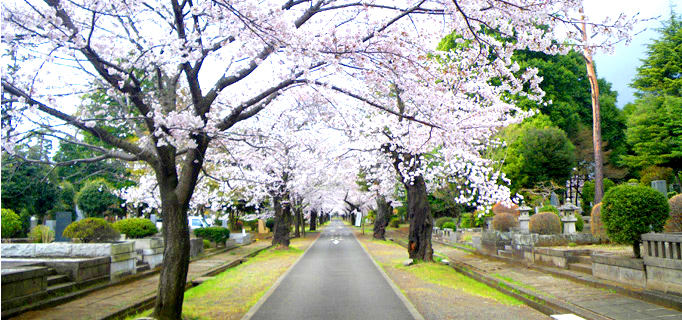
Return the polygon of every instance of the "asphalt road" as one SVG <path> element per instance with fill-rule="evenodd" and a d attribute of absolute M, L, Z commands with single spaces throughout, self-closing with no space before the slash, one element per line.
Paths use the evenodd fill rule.
<path fill-rule="evenodd" d="M 389 319 L 394 320 L 414 318 L 408 309 L 376 267 L 353 234 L 341 221 L 335 220 L 323 232 L 315 243 L 290 271 L 272 293 L 250 318 L 259 320 L 276 319 Z"/>

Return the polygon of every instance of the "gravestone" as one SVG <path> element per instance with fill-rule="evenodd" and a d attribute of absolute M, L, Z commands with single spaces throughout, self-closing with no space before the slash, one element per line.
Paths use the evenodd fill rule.
<path fill-rule="evenodd" d="M 556 193 L 552 192 L 550 196 L 550 204 L 556 208 L 558 208 L 559 204 L 558 197 Z"/>
<path fill-rule="evenodd" d="M 76 213 L 76 221 L 78 221 L 82 220 L 86 218 L 84 212 L 83 212 L 79 209 L 77 205 L 76 205 L 75 209 Z"/>
<path fill-rule="evenodd" d="M 651 182 L 651 187 L 656 190 L 662 194 L 667 198 L 667 184 L 665 180 L 656 180 Z"/>
<path fill-rule="evenodd" d="M 71 240 L 62 236 L 63 231 L 68 225 L 72 223 L 72 212 L 57 212 L 56 215 L 55 239 L 56 242 L 67 242 Z"/>
<path fill-rule="evenodd" d="M 259 234 L 267 233 L 266 226 L 265 228 L 265 223 L 263 219 L 258 219 L 258 230 Z"/>
<path fill-rule="evenodd" d="M 45 224 L 50 230 L 55 231 L 56 231 L 56 220 L 47 220 L 46 219 Z"/>
<path fill-rule="evenodd" d="M 229 221 L 228 219 L 224 219 L 220 221 L 222 221 L 222 227 L 227 228 L 229 228 Z"/>
<path fill-rule="evenodd" d="M 356 227 L 360 227 L 361 225 L 362 218 L 362 214 L 363 213 L 359 212 L 356 214 L 355 225 Z"/>
<path fill-rule="evenodd" d="M 529 233 L 529 225 L 530 217 L 529 213 L 531 209 L 530 207 L 523 205 L 519 208 L 520 215 L 518 219 L 519 221 L 519 227 L 522 233 Z"/>
<path fill-rule="evenodd" d="M 156 225 L 157 219 L 157 218 L 156 214 L 150 214 L 150 221 L 155 225 Z"/>

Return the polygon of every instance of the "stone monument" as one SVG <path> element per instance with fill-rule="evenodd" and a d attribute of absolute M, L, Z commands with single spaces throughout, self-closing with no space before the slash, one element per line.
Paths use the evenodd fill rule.
<path fill-rule="evenodd" d="M 576 233 L 576 229 L 575 225 L 578 219 L 574 215 L 579 208 L 571 203 L 572 202 L 567 201 L 564 205 L 558 208 L 561 214 L 561 220 L 564 226 L 563 231 L 564 234 L 572 234 Z"/>
<path fill-rule="evenodd" d="M 532 209 L 526 205 L 522 205 L 519 209 L 520 215 L 518 219 L 519 221 L 519 227 L 521 232 L 524 233 L 529 233 L 529 225 L 530 217 L 529 213 Z"/>
<path fill-rule="evenodd" d="M 72 221 L 72 212 L 57 212 L 56 215 L 55 238 L 55 242 L 67 242 L 71 240 L 62 236 L 64 230 Z"/>
<path fill-rule="evenodd" d="M 665 180 L 656 180 L 651 182 L 651 187 L 659 192 L 665 196 L 667 200 L 667 184 Z"/>
<path fill-rule="evenodd" d="M 262 219 L 258 219 L 258 233 L 260 234 L 267 233 L 267 229 L 266 229 L 264 220 Z"/>

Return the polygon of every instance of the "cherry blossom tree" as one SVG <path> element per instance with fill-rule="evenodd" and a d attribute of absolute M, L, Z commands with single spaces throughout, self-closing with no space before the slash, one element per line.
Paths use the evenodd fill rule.
<path fill-rule="evenodd" d="M 570 32 L 566 41 L 556 41 L 555 27 L 580 23 L 575 17 L 581 4 L 579 0 L 492 0 L 332 1 L 328 0 L 206 1 L 91 1 L 30 0 L 3 4 L 2 43 L 27 57 L 16 74 L 2 76 L 2 87 L 16 104 L 7 114 L 17 120 L 3 130 L 3 149 L 10 153 L 22 134 L 22 124 L 47 128 L 52 136 L 86 146 L 68 127 L 88 132 L 106 146 L 87 145 L 99 154 L 82 162 L 113 158 L 146 163 L 154 172 L 164 224 L 165 255 L 153 317 L 164 319 L 180 319 L 189 257 L 189 233 L 186 216 L 209 151 L 217 137 L 231 133 L 237 124 L 255 122 L 258 114 L 273 103 L 286 97 L 326 103 L 328 112 L 346 113 L 329 125 L 345 125 L 348 130 L 365 131 L 379 125 L 400 139 L 400 152 L 415 157 L 439 146 L 445 160 L 464 159 L 477 166 L 478 148 L 497 128 L 516 121 L 523 116 L 505 97 L 529 87 L 532 98 L 542 98 L 534 70 L 520 70 L 510 59 L 514 50 L 527 49 L 555 54 L 573 43 L 583 47 Z M 95 90 L 106 94 L 117 106 L 106 104 L 88 113 L 74 114 L 75 97 Z M 612 26 L 585 20 L 593 29 L 624 39 L 629 21 L 620 19 Z M 454 30 L 461 45 L 451 52 L 435 52 L 436 42 Z M 120 137 L 104 127 L 130 127 L 137 136 Z M 499 41 L 500 35 L 515 41 Z"/>

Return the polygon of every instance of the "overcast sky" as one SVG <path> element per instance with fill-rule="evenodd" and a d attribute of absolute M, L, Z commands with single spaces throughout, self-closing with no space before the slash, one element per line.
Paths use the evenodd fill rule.
<path fill-rule="evenodd" d="M 614 55 L 602 54 L 595 56 L 598 77 L 605 79 L 613 84 L 613 88 L 618 92 L 617 106 L 621 108 L 629 102 L 634 101 L 633 90 L 628 86 L 636 72 L 636 68 L 641 65 L 640 59 L 646 57 L 646 44 L 651 43 L 651 38 L 658 38 L 659 34 L 654 29 L 661 27 L 661 22 L 669 19 L 670 4 L 676 5 L 675 10 L 678 14 L 682 8 L 682 0 L 585 0 L 585 12 L 591 17 L 601 20 L 604 16 L 609 16 L 615 19 L 618 13 L 623 12 L 631 16 L 639 12 L 639 18 L 647 18 L 661 16 L 658 20 L 643 22 L 637 25 L 635 30 L 640 31 L 646 28 L 644 32 L 634 36 L 630 46 L 618 45 Z"/>

